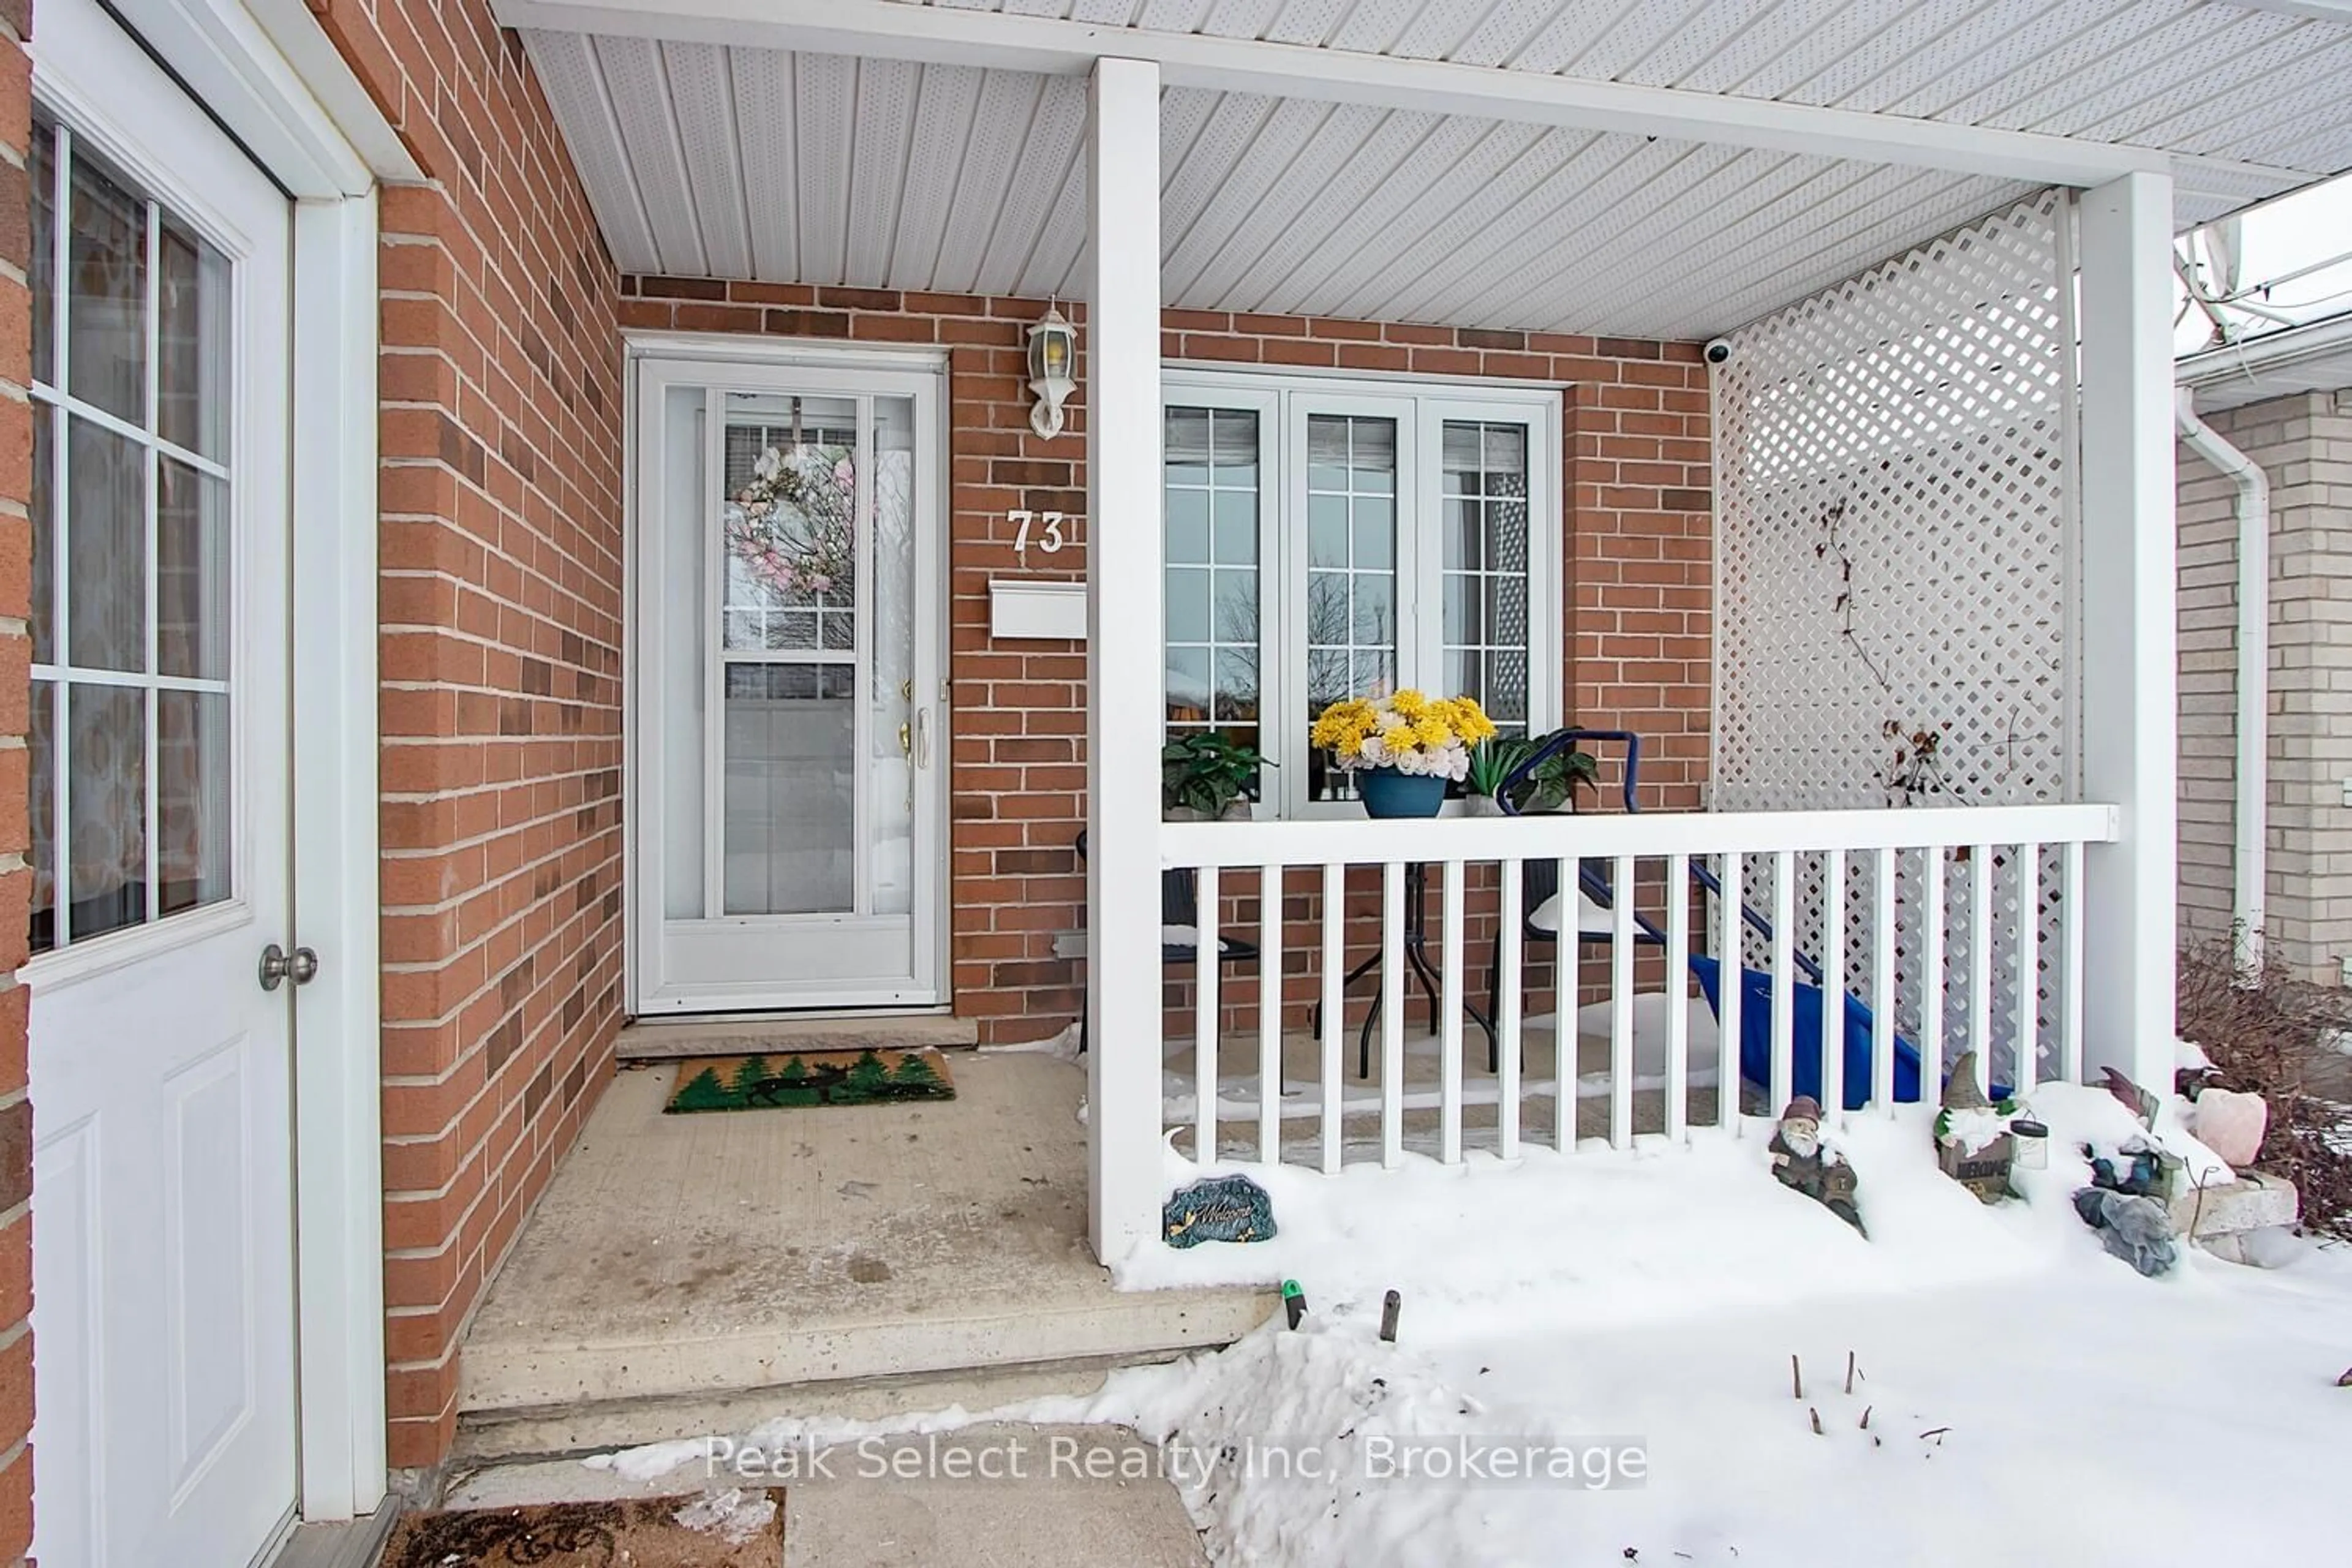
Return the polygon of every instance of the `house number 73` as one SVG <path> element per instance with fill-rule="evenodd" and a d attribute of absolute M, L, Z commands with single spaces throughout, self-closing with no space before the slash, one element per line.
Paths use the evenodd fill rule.
<path fill-rule="evenodd" d="M 1068 542 L 1065 530 L 1066 514 L 1052 510 L 1038 512 L 1024 509 L 1008 510 L 1007 519 L 1017 526 L 1013 544 L 1017 559 L 1024 565 L 1033 540 L 1041 553 L 1050 555 L 1059 552 Z"/>

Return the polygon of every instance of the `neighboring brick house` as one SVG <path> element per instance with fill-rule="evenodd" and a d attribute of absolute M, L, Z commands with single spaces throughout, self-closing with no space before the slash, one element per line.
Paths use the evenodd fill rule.
<path fill-rule="evenodd" d="M 2269 956 L 2296 979 L 2341 985 L 2352 957 L 2352 606 L 2342 587 L 2352 569 L 2352 357 L 2343 317 L 2256 336 L 2233 348 L 2205 351 L 2180 362 L 2180 381 L 2210 427 L 2262 468 L 2270 484 L 2267 845 L 2263 911 Z M 2179 480 L 2181 771 L 2180 931 L 2184 942 L 2227 940 L 2238 917 L 2235 906 L 2238 559 L 2237 488 L 2227 477 L 2183 448 Z"/>

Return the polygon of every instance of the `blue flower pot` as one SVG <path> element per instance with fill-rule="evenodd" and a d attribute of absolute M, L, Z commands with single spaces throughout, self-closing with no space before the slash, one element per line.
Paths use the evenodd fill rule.
<path fill-rule="evenodd" d="M 1391 768 L 1360 770 L 1355 773 L 1356 787 L 1368 816 L 1374 818 L 1423 818 L 1438 816 L 1444 803 L 1447 781 L 1439 774 L 1405 774 Z"/>

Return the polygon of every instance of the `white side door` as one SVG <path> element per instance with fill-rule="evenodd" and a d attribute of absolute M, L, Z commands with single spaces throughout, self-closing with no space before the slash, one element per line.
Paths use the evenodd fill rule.
<path fill-rule="evenodd" d="M 266 946 L 289 943 L 288 564 L 289 205 L 280 192 L 95 5 L 60 0 L 44 7 L 36 72 L 33 410 L 36 424 L 30 761 L 33 855 L 30 1079 L 37 1125 L 33 1205 L 38 1488 L 35 1550 L 41 1562 L 100 1568 L 243 1568 L 277 1540 L 297 1500 L 290 984 L 264 989 L 257 967 Z"/>
<path fill-rule="evenodd" d="M 634 426 L 637 532 L 635 616 L 635 1005 L 647 1013 L 829 1006 L 912 1006 L 944 1001 L 940 561 L 940 377 L 936 371 L 646 359 L 638 363 Z"/>

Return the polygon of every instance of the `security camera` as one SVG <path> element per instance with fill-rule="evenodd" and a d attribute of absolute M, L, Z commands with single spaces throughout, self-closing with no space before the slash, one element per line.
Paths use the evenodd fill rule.
<path fill-rule="evenodd" d="M 1718 338 L 1706 342 L 1703 351 L 1706 362 L 1711 365 L 1720 365 L 1728 363 L 1734 355 L 1734 346 L 1729 340 Z"/>

